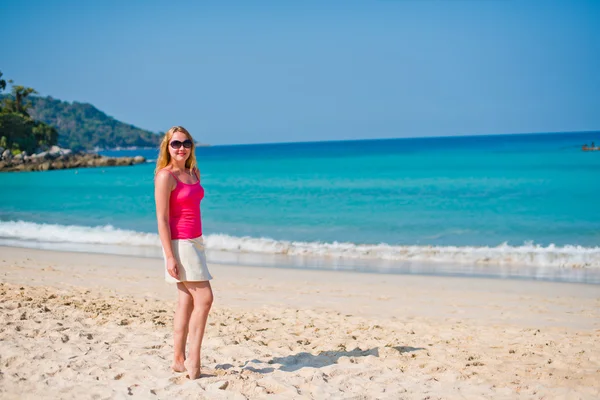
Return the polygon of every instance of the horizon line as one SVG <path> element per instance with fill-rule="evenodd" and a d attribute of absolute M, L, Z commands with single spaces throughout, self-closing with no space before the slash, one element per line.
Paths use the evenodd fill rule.
<path fill-rule="evenodd" d="M 375 138 L 353 139 L 338 139 L 311 141 L 299 141 L 277 142 L 242 143 L 230 144 L 209 144 L 204 142 L 200 142 L 205 146 L 198 146 L 201 147 L 220 147 L 243 146 L 272 145 L 287 145 L 300 144 L 323 143 L 351 142 L 370 141 L 406 140 L 427 139 L 447 139 L 456 138 L 479 137 L 517 136 L 524 136 L 568 134 L 577 134 L 600 133 L 600 129 L 596 130 L 572 131 L 535 132 L 517 132 L 509 133 L 477 134 L 450 135 L 436 136 L 405 137 L 389 138 Z M 600 142 L 600 137 L 598 139 Z"/>

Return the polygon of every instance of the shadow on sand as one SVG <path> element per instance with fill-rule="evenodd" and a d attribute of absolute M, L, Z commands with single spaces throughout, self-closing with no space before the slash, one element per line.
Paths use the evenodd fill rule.
<path fill-rule="evenodd" d="M 379 347 L 367 350 L 362 350 L 358 348 L 349 351 L 345 350 L 323 351 L 316 355 L 307 352 L 303 352 L 283 357 L 275 357 L 268 361 L 266 363 L 271 365 L 279 364 L 279 367 L 266 367 L 262 368 L 257 366 L 265 363 L 263 360 L 254 359 L 246 362 L 242 368 L 244 369 L 263 374 L 270 373 L 276 370 L 291 372 L 307 367 L 312 368 L 320 368 L 338 363 L 338 360 L 343 357 L 363 357 L 372 356 L 379 357 Z M 394 346 L 393 349 L 397 350 L 400 354 L 405 353 L 413 352 L 426 349 L 407 346 Z M 224 364 L 216 368 L 227 369 L 234 367 L 230 364 Z M 253 363 L 258 365 L 256 366 L 249 365 Z"/>

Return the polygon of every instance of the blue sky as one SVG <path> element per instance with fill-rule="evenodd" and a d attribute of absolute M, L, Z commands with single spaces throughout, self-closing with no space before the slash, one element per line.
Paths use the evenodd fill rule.
<path fill-rule="evenodd" d="M 222 144 L 565 131 L 600 130 L 600 7 L 599 1 L 458 0 L 184 1 L 0 1 L 0 36 L 4 39 L 0 53 L 0 71 L 18 83 L 36 88 L 40 93 L 64 100 L 87 102 L 119 120 L 153 131 L 163 131 L 174 125 L 185 125 L 200 142 Z"/>

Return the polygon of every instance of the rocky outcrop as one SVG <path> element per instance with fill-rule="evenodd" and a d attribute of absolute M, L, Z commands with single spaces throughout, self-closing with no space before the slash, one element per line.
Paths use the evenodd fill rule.
<path fill-rule="evenodd" d="M 42 171 L 60 169 L 99 167 L 120 166 L 126 166 L 143 163 L 147 160 L 142 156 L 130 157 L 107 157 L 92 153 L 74 153 L 70 150 L 66 149 L 62 149 L 57 146 L 54 146 L 47 151 L 38 154 L 28 155 L 24 152 L 14 156 L 7 149 L 0 153 L 0 172 L 27 171 Z"/>

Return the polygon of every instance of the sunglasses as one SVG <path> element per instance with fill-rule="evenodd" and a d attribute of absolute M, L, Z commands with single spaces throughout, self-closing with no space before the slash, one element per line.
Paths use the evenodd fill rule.
<path fill-rule="evenodd" d="M 187 149 L 189 149 L 191 148 L 193 144 L 191 140 L 187 139 L 183 141 L 184 142 L 178 140 L 174 140 L 170 142 L 170 146 L 174 149 L 178 149 L 182 146 Z"/>

